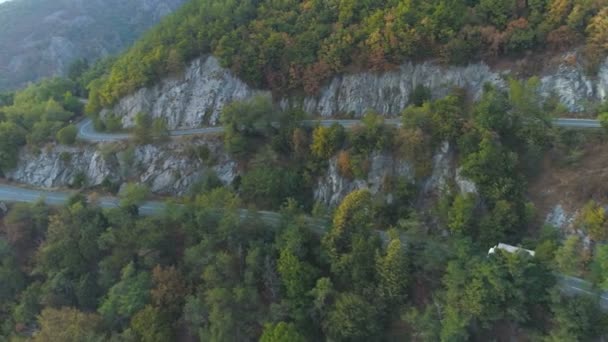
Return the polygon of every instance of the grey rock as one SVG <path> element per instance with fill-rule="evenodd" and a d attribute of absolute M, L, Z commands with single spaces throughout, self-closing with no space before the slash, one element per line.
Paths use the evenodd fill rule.
<path fill-rule="evenodd" d="M 330 207 L 335 207 L 350 193 L 355 190 L 362 189 L 368 189 L 374 195 L 384 190 L 387 194 L 387 200 L 390 200 L 391 194 L 391 189 L 383 189 L 387 180 L 393 178 L 398 178 L 413 181 L 414 173 L 412 166 L 406 161 L 397 159 L 391 155 L 380 153 L 374 153 L 369 158 L 370 166 L 368 174 L 366 179 L 349 179 L 344 177 L 339 174 L 337 164 L 337 158 L 335 157 L 330 160 L 329 167 L 325 175 L 319 178 L 314 193 L 314 199 L 318 202 Z"/>
<path fill-rule="evenodd" d="M 562 231 L 565 231 L 573 228 L 573 225 L 578 213 L 576 212 L 570 213 L 565 210 L 561 204 L 556 204 L 553 208 L 546 216 L 545 223 L 550 225 Z"/>
<path fill-rule="evenodd" d="M 207 172 L 214 171 L 225 185 L 231 183 L 237 175 L 237 164 L 223 152 L 221 142 L 198 140 L 193 142 L 187 141 L 175 141 L 158 145 L 143 145 L 135 148 L 132 161 L 127 161 L 124 152 L 104 155 L 94 146 L 75 147 L 55 146 L 36 154 L 22 149 L 17 167 L 6 174 L 7 179 L 20 183 L 46 188 L 57 188 L 70 186 L 78 175 L 84 175 L 87 187 L 95 187 L 100 185 L 107 179 L 115 183 L 136 182 L 148 185 L 152 192 L 160 194 L 183 195 Z M 211 164 L 185 156 L 186 151 L 193 146 L 203 146 L 207 146 L 216 160 Z M 125 169 L 130 171 L 125 174 Z"/>
<path fill-rule="evenodd" d="M 407 62 L 396 70 L 383 73 L 359 73 L 336 76 L 315 96 L 274 99 L 283 108 L 301 108 L 310 114 L 328 117 L 344 113 L 360 118 L 367 110 L 373 110 L 386 116 L 396 115 L 409 105 L 411 91 L 420 83 L 429 88 L 434 98 L 444 97 L 455 86 L 464 88 L 477 99 L 481 96 L 484 84 L 489 83 L 501 88 L 506 88 L 505 78 L 510 71 L 495 71 L 482 62 L 464 67 L 445 67 L 430 62 L 419 64 Z M 190 128 L 217 124 L 221 109 L 230 102 L 261 94 L 271 96 L 268 92 L 253 89 L 238 79 L 229 70 L 222 68 L 214 57 L 206 57 L 194 60 L 182 75 L 167 78 L 155 86 L 141 89 L 121 100 L 112 110 L 123 117 L 123 125 L 132 126 L 135 115 L 140 111 L 149 113 L 154 117 L 162 117 L 167 120 L 170 128 Z M 572 111 L 581 111 L 590 103 L 596 103 L 608 98 L 608 59 L 600 68 L 597 77 L 587 77 L 581 64 L 568 65 L 569 55 L 565 54 L 562 58 L 563 62 L 555 69 L 542 71 L 540 91 L 545 96 L 555 95 Z"/>
<path fill-rule="evenodd" d="M 554 73 L 546 75 L 541 78 L 541 84 L 540 91 L 545 96 L 556 95 L 560 100 L 569 110 L 578 112 L 584 110 L 587 102 L 595 100 L 600 100 L 604 98 L 596 95 L 596 86 L 598 93 L 605 92 L 608 88 L 604 88 L 600 81 L 596 83 L 585 74 L 582 66 L 578 63 L 574 65 L 565 63 L 562 63 Z M 563 60 L 567 60 L 570 57 L 575 60 L 575 52 L 564 55 Z M 599 74 L 608 72 L 608 69 L 601 68 Z"/>
<path fill-rule="evenodd" d="M 186 70 L 182 76 L 169 78 L 164 80 L 154 87 L 140 89 L 134 94 L 126 97 L 119 101 L 112 111 L 122 116 L 123 127 L 133 127 L 135 116 L 140 112 L 148 113 L 155 118 L 159 117 L 165 118 L 170 129 L 198 127 L 207 124 L 218 124 L 221 110 L 225 105 L 236 100 L 244 99 L 259 94 L 269 94 L 267 93 L 253 90 L 237 78 L 228 70 L 220 66 L 218 60 L 212 57 L 195 60 Z"/>
<path fill-rule="evenodd" d="M 410 94 L 417 85 L 424 85 L 430 89 L 433 97 L 438 98 L 447 95 L 454 86 L 465 88 L 477 98 L 482 94 L 483 84 L 490 83 L 503 87 L 505 83 L 499 73 L 493 72 L 485 63 L 473 64 L 466 67 L 442 67 L 432 63 L 414 64 L 409 62 L 404 64 L 397 70 L 379 74 L 371 73 L 360 73 L 335 77 L 320 93 L 319 96 L 305 98 L 303 105 L 304 111 L 325 117 L 329 117 L 340 113 L 353 115 L 358 118 L 367 111 L 372 110 L 384 115 L 399 114 L 410 102 Z"/>
<path fill-rule="evenodd" d="M 453 178 L 454 153 L 448 141 L 442 143 L 442 144 L 434 156 L 432 165 L 432 172 L 429 178 L 424 182 L 423 189 L 423 194 L 427 195 L 432 194 L 442 194 L 447 191 L 449 191 L 449 180 Z"/>
<path fill-rule="evenodd" d="M 454 178 L 459 190 L 461 194 L 478 194 L 478 192 L 477 185 L 471 180 L 467 178 L 462 175 L 462 168 L 460 167 L 456 169 L 455 178 Z"/>

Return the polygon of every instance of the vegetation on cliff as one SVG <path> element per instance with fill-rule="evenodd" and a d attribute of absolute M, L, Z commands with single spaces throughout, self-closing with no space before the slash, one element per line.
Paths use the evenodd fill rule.
<path fill-rule="evenodd" d="M 608 40 L 606 1 L 550 0 L 516 1 L 479 0 L 471 1 L 449 0 L 418 1 L 290 0 L 280 1 L 192 0 L 148 33 L 116 61 L 109 73 L 92 84 L 89 111 L 93 113 L 141 87 L 153 84 L 166 75 L 180 72 L 188 61 L 205 54 L 212 54 L 244 80 L 257 87 L 269 88 L 276 92 L 303 90 L 308 93 L 316 93 L 324 81 L 336 74 L 355 69 L 386 70 L 408 59 L 438 58 L 446 63 L 465 64 L 475 60 L 517 55 L 527 51 L 549 48 L 557 50 L 585 44 L 590 65 L 597 64 L 605 53 Z"/>

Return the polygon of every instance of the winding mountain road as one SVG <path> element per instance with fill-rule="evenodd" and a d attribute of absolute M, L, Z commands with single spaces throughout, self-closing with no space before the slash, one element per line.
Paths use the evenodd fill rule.
<path fill-rule="evenodd" d="M 49 191 L 29 189 L 8 185 L 0 184 L 0 201 L 11 202 L 22 202 L 33 203 L 41 199 L 47 204 L 57 206 L 63 204 L 77 192 L 59 191 Z M 581 279 L 562 275 L 558 275 L 558 282 L 563 292 L 572 295 L 581 294 L 597 296 L 601 307 L 608 312 L 608 292 L 600 292 L 595 290 L 591 284 Z M 109 142 L 127 140 L 132 136 L 126 133 L 104 133 L 96 132 L 90 118 L 78 123 L 78 136 L 81 140 L 91 142 Z M 558 118 L 553 120 L 553 125 L 558 127 L 580 129 L 593 129 L 602 128 L 598 120 L 586 119 Z M 223 132 L 223 127 L 208 127 L 204 128 L 170 131 L 170 136 L 181 136 L 215 134 Z M 166 204 L 159 201 L 146 201 L 139 206 L 139 214 L 146 216 L 162 213 L 166 208 Z M 323 126 L 330 126 L 336 123 L 348 128 L 358 125 L 360 120 L 307 120 L 304 124 L 313 125 L 318 123 Z M 281 215 L 275 212 L 263 211 L 258 211 L 257 215 L 266 223 L 272 225 L 278 225 L 281 219 Z M 103 208 L 114 208 L 119 206 L 119 199 L 105 196 L 96 199 L 97 204 Z M 323 234 L 328 226 L 328 222 L 310 218 L 309 222 L 311 229 L 319 234 Z M 254 212 L 243 209 L 239 211 L 242 218 L 249 216 Z M 390 119 L 385 122 L 392 125 L 400 125 L 400 119 Z M 379 232 L 386 243 L 387 237 L 385 232 Z"/>
<path fill-rule="evenodd" d="M 92 120 L 86 119 L 78 123 L 78 138 L 84 141 L 95 143 L 96 142 L 109 142 L 127 140 L 132 136 L 128 133 L 107 133 L 97 132 L 94 127 Z M 585 119 L 559 118 L 553 120 L 553 125 L 558 127 L 586 129 L 593 128 L 602 128 L 598 120 Z M 219 126 L 201 128 L 173 130 L 169 132 L 170 136 L 176 137 L 196 135 L 216 134 L 224 132 L 223 127 Z M 305 120 L 304 124 L 312 126 L 318 123 L 322 126 L 330 126 L 337 123 L 346 128 L 351 128 L 361 123 L 361 120 L 345 119 L 324 119 L 322 120 Z M 390 125 L 398 126 L 402 123 L 400 119 L 388 119 L 384 121 Z"/>

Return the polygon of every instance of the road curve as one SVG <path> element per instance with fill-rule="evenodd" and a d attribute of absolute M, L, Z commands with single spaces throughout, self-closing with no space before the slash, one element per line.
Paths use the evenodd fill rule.
<path fill-rule="evenodd" d="M 0 201 L 7 202 L 15 202 L 34 203 L 40 200 L 51 206 L 59 206 L 65 204 L 71 196 L 77 194 L 77 192 L 61 191 L 48 191 L 28 189 L 4 184 L 0 184 Z M 608 293 L 605 292 L 601 293 L 593 289 L 591 284 L 581 279 L 562 275 L 557 275 L 559 284 L 562 291 L 569 295 L 576 295 L 580 294 L 598 297 L 600 306 L 603 310 L 608 311 Z M 238 214 L 243 218 L 249 217 L 253 214 L 257 214 L 260 219 L 271 226 L 276 226 L 280 224 L 281 220 L 281 216 L 279 213 L 267 211 L 253 211 L 241 209 Z M 166 204 L 159 201 L 147 201 L 139 204 L 139 213 L 144 216 L 151 216 L 162 213 L 166 208 Z M 323 235 L 327 230 L 329 224 L 325 221 L 320 219 L 308 218 L 309 228 L 318 235 Z M 119 205 L 119 200 L 114 197 L 105 196 L 96 199 L 96 204 L 103 208 L 117 208 Z M 384 244 L 388 242 L 389 238 L 386 233 L 382 231 L 378 231 Z"/>
<path fill-rule="evenodd" d="M 601 309 L 608 312 L 608 292 L 604 292 L 594 289 L 592 284 L 586 281 L 579 278 L 563 275 L 557 275 L 558 283 L 562 291 L 567 294 L 572 296 L 580 294 L 590 296 L 595 296 L 598 298 Z"/>
<path fill-rule="evenodd" d="M 54 206 L 64 205 L 70 198 L 79 192 L 74 191 L 57 191 L 37 190 L 2 184 L 0 187 L 0 201 L 9 202 L 17 202 L 34 203 L 40 200 L 49 205 Z M 156 201 L 148 201 L 142 203 L 139 207 L 141 214 L 147 216 L 153 215 L 163 211 L 166 204 Z M 104 196 L 96 199 L 96 204 L 103 208 L 115 208 L 119 206 L 119 198 Z"/>
<path fill-rule="evenodd" d="M 77 192 L 35 190 L 6 185 L 0 185 L 0 201 L 13 202 L 26 202 L 31 203 L 41 200 L 50 205 L 62 205 Z M 558 275 L 558 282 L 563 292 L 570 295 L 580 294 L 598 296 L 601 308 L 608 311 L 608 292 L 599 292 L 593 289 L 591 284 L 581 279 L 562 275 Z M 132 136 L 127 133 L 102 133 L 95 131 L 93 124 L 90 119 L 86 119 L 78 124 L 78 135 L 79 139 L 90 142 L 108 142 L 126 140 Z M 594 129 L 602 127 L 598 120 L 588 119 L 560 118 L 553 120 L 553 125 L 558 127 L 580 129 Z M 170 136 L 181 136 L 223 133 L 223 127 L 207 127 L 205 128 L 178 130 L 170 131 Z M 163 202 L 155 201 L 143 202 L 139 207 L 140 215 L 149 216 L 161 213 L 167 207 Z M 330 126 L 337 123 L 348 129 L 360 124 L 361 120 L 335 120 L 306 120 L 303 124 L 310 125 L 320 124 L 322 126 Z M 265 222 L 274 226 L 278 225 L 282 216 L 276 212 L 258 211 L 257 215 Z M 114 208 L 119 206 L 119 199 L 112 197 L 102 197 L 97 199 L 97 204 L 103 208 Z M 328 226 L 327 222 L 310 218 L 309 223 L 312 230 L 319 234 L 323 234 Z M 384 122 L 392 125 L 400 125 L 400 119 L 389 119 Z M 242 209 L 239 214 L 244 217 L 251 215 L 251 211 Z M 385 232 L 379 232 L 383 241 L 389 240 Z"/>
<path fill-rule="evenodd" d="M 127 140 L 132 136 L 128 133 L 107 133 L 97 132 L 94 127 L 93 123 L 91 119 L 85 119 L 78 124 L 78 138 L 84 141 L 93 142 L 107 142 Z M 598 120 L 588 119 L 559 118 L 552 121 L 554 126 L 566 128 L 577 128 L 581 129 L 594 128 L 602 128 Z M 215 134 L 221 133 L 225 130 L 220 125 L 213 127 L 209 127 L 189 129 L 171 130 L 168 135 L 177 137 L 182 136 L 196 135 Z M 361 120 L 347 119 L 329 119 L 325 120 L 305 120 L 304 125 L 314 125 L 318 123 L 322 126 L 330 126 L 337 123 L 346 128 L 351 128 L 361 123 Z M 401 119 L 388 119 L 384 121 L 390 125 L 401 125 Z"/>
<path fill-rule="evenodd" d="M 26 188 L 3 184 L 0 184 L 0 201 L 5 202 L 11 202 L 34 203 L 41 200 L 48 205 L 53 206 L 60 206 L 65 204 L 70 198 L 78 193 L 77 191 L 62 191 L 40 190 Z M 243 219 L 254 214 L 258 216 L 261 220 L 270 225 L 275 226 L 279 225 L 281 218 L 281 214 L 275 212 L 265 211 L 254 211 L 242 209 L 238 212 Z M 138 206 L 140 214 L 144 216 L 151 216 L 163 213 L 167 206 L 164 202 L 158 201 L 145 201 Z M 118 198 L 109 196 L 95 197 L 95 204 L 105 209 L 114 208 L 118 208 L 120 202 Z M 323 234 L 326 230 L 328 224 L 325 220 L 309 218 L 308 222 L 312 230 L 319 234 Z"/>

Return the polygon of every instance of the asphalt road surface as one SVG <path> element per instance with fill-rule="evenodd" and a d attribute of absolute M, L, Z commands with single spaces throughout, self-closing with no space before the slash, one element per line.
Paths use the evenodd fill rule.
<path fill-rule="evenodd" d="M 93 123 L 91 119 L 85 119 L 78 124 L 78 138 L 85 141 L 92 142 L 107 142 L 127 140 L 132 136 L 128 133 L 103 133 L 95 131 Z M 194 129 L 176 130 L 168 132 L 170 136 L 184 136 L 195 135 L 214 134 L 223 132 L 223 127 L 219 126 L 220 127 L 210 127 Z"/>
<path fill-rule="evenodd" d="M 598 297 L 599 302 L 600 306 L 604 311 L 608 311 L 608 292 L 602 292 L 597 290 L 593 288 L 592 284 L 588 282 L 578 278 L 562 275 L 558 275 L 558 282 L 563 292 L 570 295 L 583 295 L 594 296 Z"/>
<path fill-rule="evenodd" d="M 132 136 L 128 133 L 103 133 L 95 131 L 93 123 L 90 119 L 85 119 L 78 124 L 78 136 L 80 140 L 91 142 L 107 142 L 127 140 Z M 553 120 L 553 124 L 558 127 L 586 129 L 587 128 L 601 128 L 599 121 L 591 119 L 580 119 L 560 118 Z M 169 132 L 169 135 L 177 137 L 182 136 L 213 134 L 223 133 L 223 127 L 217 126 L 215 127 L 209 127 L 192 129 L 174 130 Z M 303 123 L 313 125 L 317 123 L 323 126 L 330 126 L 337 123 L 347 128 L 354 127 L 362 122 L 359 120 L 342 120 L 337 119 L 333 120 L 307 120 Z M 388 119 L 385 122 L 391 125 L 400 125 L 400 119 Z"/>
<path fill-rule="evenodd" d="M 51 206 L 59 206 L 66 203 L 70 197 L 79 192 L 61 191 L 55 191 L 37 190 L 2 184 L 0 187 L 0 201 L 9 202 L 19 202 L 34 203 L 40 200 Z M 143 203 L 139 206 L 140 214 L 148 216 L 162 212 L 165 208 L 165 203 L 154 201 L 148 201 Z M 119 200 L 114 197 L 103 196 L 96 199 L 96 203 L 103 208 L 115 208 L 119 206 Z"/>
<path fill-rule="evenodd" d="M 598 120 L 590 119 L 578 119 L 560 118 L 553 120 L 553 124 L 558 127 L 571 128 L 601 128 L 602 126 Z"/>

